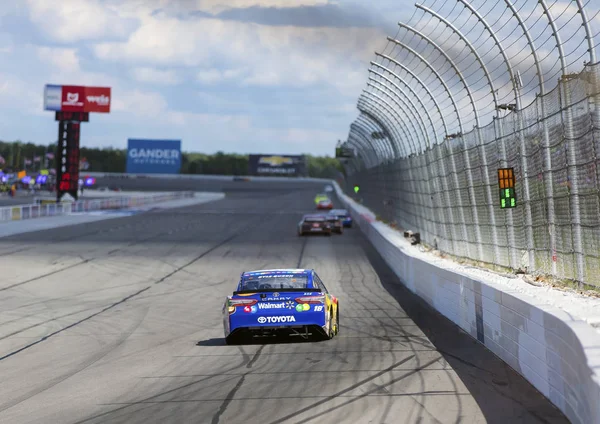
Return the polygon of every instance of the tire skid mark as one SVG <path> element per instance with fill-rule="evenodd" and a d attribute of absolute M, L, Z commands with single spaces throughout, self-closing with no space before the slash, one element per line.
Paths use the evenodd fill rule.
<path fill-rule="evenodd" d="M 253 365 L 258 359 L 266 345 L 261 345 L 250 361 L 246 364 L 246 368 L 250 370 L 244 373 L 240 378 L 237 383 L 226 396 L 218 410 L 213 417 L 211 424 L 219 424 L 221 418 L 226 411 L 229 405 L 237 392 L 243 384 L 247 375 L 251 373 L 251 369 Z M 304 238 L 299 255 L 296 267 L 300 268 L 303 260 L 304 254 L 308 240 L 308 238 Z M 241 351 L 243 355 L 246 356 L 245 352 Z"/>
<path fill-rule="evenodd" d="M 280 424 L 287 420 L 298 417 L 301 414 L 310 411 L 317 407 L 341 396 L 389 372 L 416 357 L 414 354 L 407 357 L 385 369 L 346 388 L 320 401 L 314 403 L 286 416 L 271 422 L 270 424 Z M 407 372 L 403 375 L 364 393 L 354 397 L 340 405 L 335 406 L 323 412 L 315 414 L 307 418 L 301 420 L 301 422 L 308 422 L 323 416 L 335 410 L 339 409 L 368 396 L 384 387 L 389 386 L 408 377 L 417 373 L 438 361 L 440 359 L 434 359 L 413 370 Z"/>
<path fill-rule="evenodd" d="M 0 357 L 0 361 L 7 359 L 32 347 L 50 338 L 76 326 L 93 318 L 128 301 L 129 300 L 151 288 L 153 286 L 148 286 L 134 293 L 129 295 L 122 299 L 104 308 L 97 312 L 71 324 L 53 332 L 41 338 L 18 349 L 5 355 Z"/>
<path fill-rule="evenodd" d="M 303 241 L 299 257 L 297 264 L 297 268 L 301 268 L 300 267 L 302 263 L 305 250 L 308 240 L 309 239 L 305 237 Z"/>
<path fill-rule="evenodd" d="M 170 231 L 164 231 L 145 238 L 133 241 L 122 247 L 110 251 L 104 256 L 86 259 L 81 261 L 39 276 L 34 277 L 24 281 L 0 288 L 0 292 L 21 286 L 28 283 L 34 282 L 52 275 L 75 268 L 76 267 L 95 261 L 108 258 L 118 252 L 134 246 L 139 245 L 154 239 L 170 234 Z M 83 237 L 94 233 L 81 235 Z"/>
<path fill-rule="evenodd" d="M 48 385 L 44 387 L 37 389 L 33 392 L 25 395 L 18 399 L 14 400 L 9 404 L 4 406 L 0 411 L 2 412 L 15 406 L 45 391 L 50 389 L 95 364 L 115 349 L 123 344 L 139 327 L 144 320 L 150 308 L 146 308 L 143 314 L 132 328 L 112 346 L 105 351 L 97 355 L 77 369 L 60 377 Z"/>
<path fill-rule="evenodd" d="M 0 292 L 4 291 L 32 282 L 42 279 L 47 277 L 76 267 L 90 262 L 95 259 L 85 259 L 81 261 L 53 271 L 31 278 L 27 280 L 4 287 L 0 288 Z"/>
<path fill-rule="evenodd" d="M 44 325 L 50 322 L 69 317 L 75 315 L 80 314 L 87 311 L 87 309 L 84 309 L 59 316 L 51 318 L 41 322 L 33 324 L 24 328 L 22 328 L 13 332 L 0 337 L 0 341 L 16 335 L 28 330 Z M 37 314 L 32 315 L 37 317 Z"/>
<path fill-rule="evenodd" d="M 188 267 L 220 247 L 247 231 L 247 230 L 254 222 L 252 224 L 246 225 L 243 231 L 235 232 L 233 234 L 212 247 L 185 264 L 179 267 L 147 286 L 104 308 L 99 311 L 63 328 L 49 334 L 14 351 L 0 357 L 0 361 L 7 359 L 32 347 L 62 332 L 72 328 L 95 317 L 124 303 L 131 299 L 136 297 L 145 292 L 154 286 L 163 282 L 175 274 L 187 267 Z"/>
<path fill-rule="evenodd" d="M 246 364 L 246 368 L 250 370 L 241 376 L 237 383 L 230 391 L 226 396 L 215 415 L 213 417 L 211 424 L 218 424 L 222 416 L 226 411 L 229 405 L 233 399 L 237 391 L 240 389 L 244 382 L 247 375 L 251 373 L 251 369 L 253 365 L 259 358 L 259 357 L 266 345 L 262 345 L 256 352 L 250 361 Z"/>

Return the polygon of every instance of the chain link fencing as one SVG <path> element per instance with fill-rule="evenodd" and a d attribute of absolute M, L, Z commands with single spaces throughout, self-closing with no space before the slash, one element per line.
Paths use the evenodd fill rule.
<path fill-rule="evenodd" d="M 362 202 L 386 221 L 419 233 L 423 242 L 451 255 L 513 270 L 522 269 L 535 274 L 542 274 L 600 286 L 600 64 L 588 64 L 581 73 L 562 78 L 555 89 L 521 110 L 493 120 L 489 125 L 455 137 L 406 158 L 377 160 L 377 150 L 372 153 L 373 158 L 363 158 L 362 165 L 347 165 L 346 188 L 349 192 L 354 184 L 359 185 Z M 498 182 L 498 168 L 515 168 L 517 207 L 501 209 Z"/>

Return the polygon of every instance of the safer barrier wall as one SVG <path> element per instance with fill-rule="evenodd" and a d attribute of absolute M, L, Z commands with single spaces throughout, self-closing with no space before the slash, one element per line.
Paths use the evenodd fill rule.
<path fill-rule="evenodd" d="M 341 188 L 335 184 L 338 197 L 343 201 L 362 231 L 405 286 L 492 351 L 510 366 L 522 375 L 552 402 L 574 423 L 588 424 L 600 422 L 600 388 L 598 372 L 600 365 L 600 334 L 589 324 L 541 301 L 510 289 L 492 281 L 488 281 L 427 261 L 425 254 L 406 240 L 401 233 L 376 220 L 372 212 L 343 194 Z"/>
<path fill-rule="evenodd" d="M 44 217 L 53 216 L 66 215 L 77 212 L 86 212 L 111 209 L 121 209 L 181 199 L 194 197 L 194 192 L 175 192 L 171 193 L 157 194 L 135 197 L 131 197 L 127 196 L 114 198 L 103 199 L 85 200 L 69 203 L 9 206 L 0 208 L 0 221 L 9 221 L 40 218 Z"/>

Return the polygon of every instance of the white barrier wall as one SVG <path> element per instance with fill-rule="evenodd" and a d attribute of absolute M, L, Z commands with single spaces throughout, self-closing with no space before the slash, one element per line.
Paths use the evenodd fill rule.
<path fill-rule="evenodd" d="M 103 199 L 85 200 L 69 203 L 56 203 L 40 205 L 24 205 L 0 207 L 0 221 L 9 221 L 29 219 L 52 216 L 66 215 L 77 212 L 85 212 L 110 209 L 121 209 L 187 198 L 192 198 L 195 194 L 192 192 L 174 192 L 132 197 L 134 196 L 125 196 L 114 198 Z"/>
<path fill-rule="evenodd" d="M 356 222 L 369 240 L 406 287 L 483 344 L 523 376 L 561 410 L 571 422 L 583 424 L 600 423 L 600 382 L 598 378 L 600 363 L 600 333 L 589 324 L 568 314 L 562 310 L 494 282 L 474 277 L 428 262 L 425 254 L 406 240 L 400 232 L 376 221 L 373 213 L 344 194 L 338 185 L 334 183 L 338 196 L 346 205 Z"/>

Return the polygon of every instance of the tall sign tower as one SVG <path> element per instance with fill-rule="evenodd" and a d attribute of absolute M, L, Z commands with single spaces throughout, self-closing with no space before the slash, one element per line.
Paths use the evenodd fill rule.
<path fill-rule="evenodd" d="M 99 87 L 46 85 L 44 91 L 44 110 L 55 111 L 55 119 L 58 123 L 58 144 L 56 154 L 56 176 L 57 202 L 61 201 L 62 197 L 67 193 L 77 201 L 79 186 L 80 136 L 81 122 L 89 122 L 89 113 L 110 113 L 111 87 Z"/>

